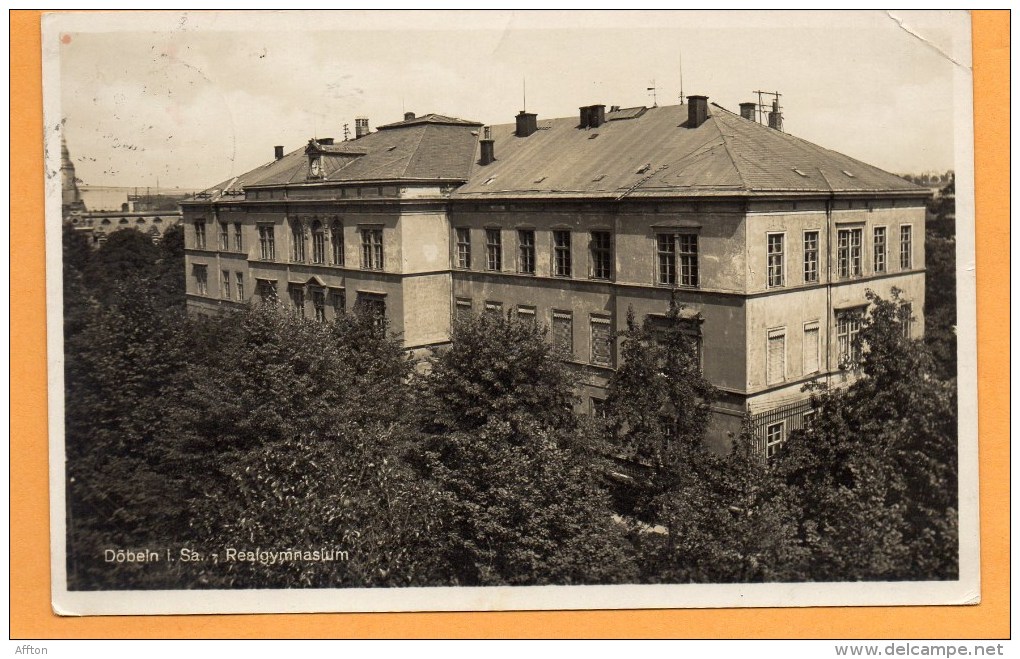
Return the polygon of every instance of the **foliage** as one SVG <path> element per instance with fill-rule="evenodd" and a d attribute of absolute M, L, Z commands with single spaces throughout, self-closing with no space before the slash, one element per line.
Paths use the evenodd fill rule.
<path fill-rule="evenodd" d="M 573 383 L 565 365 L 554 356 L 552 347 L 544 340 L 547 329 L 529 321 L 486 313 L 455 321 L 451 334 L 451 345 L 433 356 L 419 389 L 422 394 L 419 403 L 424 427 L 431 431 L 475 430 L 495 419 L 512 420 L 521 415 L 536 419 L 543 426 L 562 427 L 573 424 Z"/>
<path fill-rule="evenodd" d="M 517 318 L 482 315 L 456 323 L 450 347 L 431 359 L 431 371 L 417 383 L 426 412 L 416 461 L 420 472 L 436 490 L 441 524 L 436 547 L 447 563 L 449 582 L 464 585 L 607 583 L 625 580 L 632 572 L 621 525 L 613 521 L 609 499 L 600 484 L 598 463 L 570 411 L 572 382 L 545 339 L 545 329 Z"/>
<path fill-rule="evenodd" d="M 495 418 L 473 432 L 453 431 L 425 437 L 421 471 L 436 488 L 440 522 L 435 543 L 447 566 L 449 582 L 460 586 L 613 583 L 630 581 L 634 572 L 622 524 L 613 521 L 609 500 L 598 481 L 598 473 L 591 470 L 582 456 L 564 447 L 556 432 L 533 419 L 518 418 L 515 424 Z"/>
<path fill-rule="evenodd" d="M 818 416 L 810 431 L 793 435 L 777 462 L 797 494 L 804 512 L 800 534 L 811 551 L 810 579 L 938 579 L 954 578 L 957 572 L 957 519 L 956 397 L 954 383 L 940 380 L 924 342 L 904 337 L 903 326 L 911 312 L 895 290 L 889 301 L 870 293 L 871 310 L 858 339 L 866 347 L 857 380 L 844 390 L 823 391 L 814 398 Z"/>
<path fill-rule="evenodd" d="M 606 406 L 608 416 L 615 428 L 618 448 L 627 458 L 659 466 L 668 465 L 676 460 L 672 451 L 699 446 L 706 432 L 711 413 L 709 406 L 715 395 L 715 389 L 702 375 L 699 357 L 694 341 L 684 329 L 683 309 L 673 297 L 663 326 L 654 330 L 646 323 L 639 327 L 632 310 L 628 309 L 627 330 L 621 334 L 621 363 L 610 379 Z"/>

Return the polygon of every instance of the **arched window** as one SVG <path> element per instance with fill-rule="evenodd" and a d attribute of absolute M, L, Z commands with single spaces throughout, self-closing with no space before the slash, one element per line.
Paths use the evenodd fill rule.
<path fill-rule="evenodd" d="M 103 220 L 102 218 L 101 224 L 105 226 L 111 224 L 111 222 L 109 218 L 104 218 Z"/>
<path fill-rule="evenodd" d="M 332 265 L 344 266 L 344 245 L 343 224 L 338 220 L 333 220 L 330 231 L 331 239 Z"/>
<path fill-rule="evenodd" d="M 319 220 L 315 220 L 312 225 L 312 247 L 313 254 L 312 259 L 313 263 L 324 264 L 326 256 L 325 237 L 324 227 Z"/>
<path fill-rule="evenodd" d="M 305 246 L 304 227 L 300 220 L 293 220 L 291 225 L 292 231 L 292 261 L 297 262 L 305 262 Z"/>

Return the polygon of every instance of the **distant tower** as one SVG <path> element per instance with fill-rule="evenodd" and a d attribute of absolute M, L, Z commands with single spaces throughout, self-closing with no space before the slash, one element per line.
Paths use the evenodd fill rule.
<path fill-rule="evenodd" d="M 75 169 L 70 157 L 64 134 L 61 132 L 61 165 L 62 189 L 62 214 L 65 218 L 73 212 L 83 212 L 85 208 L 77 184 Z"/>

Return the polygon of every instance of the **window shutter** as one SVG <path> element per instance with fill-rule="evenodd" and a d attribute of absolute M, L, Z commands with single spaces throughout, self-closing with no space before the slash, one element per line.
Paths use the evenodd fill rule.
<path fill-rule="evenodd" d="M 785 332 L 782 330 L 770 330 L 768 334 L 767 359 L 767 384 L 771 384 L 781 382 L 785 376 Z"/>

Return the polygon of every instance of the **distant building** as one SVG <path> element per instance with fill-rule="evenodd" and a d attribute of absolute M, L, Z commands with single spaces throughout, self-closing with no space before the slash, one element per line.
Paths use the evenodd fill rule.
<path fill-rule="evenodd" d="M 180 222 L 181 212 L 175 198 L 158 195 L 132 195 L 128 193 L 129 188 L 79 185 L 64 135 L 61 135 L 62 216 L 64 222 L 70 225 L 77 231 L 88 234 L 94 247 L 102 244 L 110 233 L 119 229 L 132 228 L 140 231 L 158 243 L 167 229 Z M 154 203 L 151 199 L 157 199 L 160 203 Z M 176 197 L 185 198 L 184 193 Z"/>
<path fill-rule="evenodd" d="M 578 116 L 543 121 L 523 110 L 510 124 L 491 126 L 430 113 L 368 131 L 367 120 L 354 141 L 311 140 L 304 148 L 286 154 L 277 146 L 272 161 L 184 202 L 189 308 L 205 312 L 259 298 L 280 297 L 302 314 L 324 320 L 360 304 L 384 314 L 409 350 L 445 344 L 457 313 L 512 313 L 550 326 L 550 339 L 567 350 L 582 382 L 578 391 L 587 409 L 597 410 L 618 359 L 615 333 L 624 329 L 628 310 L 654 323 L 661 321 L 674 291 L 682 304 L 706 377 L 720 389 L 711 434 L 715 447 L 725 451 L 745 412 L 750 412 L 767 455 L 812 415 L 804 384 L 845 382 L 870 289 L 884 296 L 899 287 L 917 319 L 904 329 L 913 337 L 923 332 L 925 189 L 879 169 L 782 132 L 781 116 L 759 125 L 752 113 L 737 115 L 694 95 L 685 105 L 649 108 L 582 106 Z"/>

